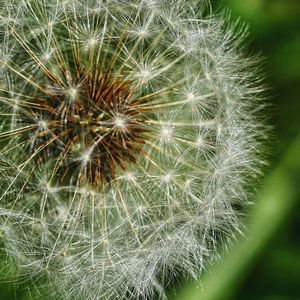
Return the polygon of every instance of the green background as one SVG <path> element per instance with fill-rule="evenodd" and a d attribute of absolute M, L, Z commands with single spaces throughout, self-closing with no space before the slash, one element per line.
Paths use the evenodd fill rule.
<path fill-rule="evenodd" d="M 220 249 L 221 259 L 205 270 L 199 282 L 181 283 L 175 287 L 170 288 L 169 299 L 184 300 L 251 300 L 291 300 L 300 299 L 300 0 L 228 0 L 219 1 L 215 0 L 211 2 L 217 11 L 226 6 L 231 10 L 233 19 L 239 17 L 247 22 L 250 28 L 249 47 L 250 53 L 261 53 L 264 58 L 263 64 L 266 75 L 266 82 L 268 86 L 269 120 L 273 127 L 273 131 L 268 152 L 269 165 L 266 169 L 266 177 L 262 180 L 260 190 L 254 200 L 255 204 L 248 216 L 248 224 L 245 236 L 240 238 L 231 245 L 227 251 Z M 0 299 L 16 299 L 27 300 L 31 298 L 25 287 L 9 283 L 0 283 Z M 1 272 L 5 273 L 5 262 Z"/>

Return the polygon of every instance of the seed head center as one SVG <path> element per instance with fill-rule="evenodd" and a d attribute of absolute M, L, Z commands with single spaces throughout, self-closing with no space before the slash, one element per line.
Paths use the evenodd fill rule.
<path fill-rule="evenodd" d="M 34 114 L 40 120 L 38 125 L 45 130 L 36 136 L 34 151 L 42 145 L 46 145 L 44 151 L 40 151 L 40 161 L 46 160 L 50 158 L 60 162 L 56 172 L 57 177 L 68 178 L 76 174 L 93 184 L 102 186 L 104 182 L 111 182 L 116 176 L 119 169 L 127 170 L 128 164 L 135 162 L 143 144 L 145 131 L 142 126 L 143 121 L 139 109 L 134 107 L 137 99 L 133 99 L 133 92 L 128 83 L 120 81 L 105 75 L 85 74 L 80 73 L 74 78 L 80 78 L 80 83 L 76 82 L 68 89 L 67 93 L 39 95 L 36 100 L 41 106 L 34 109 Z"/>

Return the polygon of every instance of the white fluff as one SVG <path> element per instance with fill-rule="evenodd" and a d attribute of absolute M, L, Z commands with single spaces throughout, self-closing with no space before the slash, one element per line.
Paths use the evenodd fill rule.
<path fill-rule="evenodd" d="M 51 296 L 66 299 L 110 299 L 165 298 L 165 288 L 174 276 L 197 276 L 208 261 L 215 257 L 215 242 L 233 236 L 239 228 L 241 208 L 247 203 L 248 185 L 258 173 L 260 167 L 259 148 L 265 132 L 260 120 L 260 100 L 262 88 L 255 67 L 255 59 L 244 57 L 241 49 L 245 33 L 238 23 L 229 27 L 225 16 L 213 17 L 209 12 L 207 1 L 163 0 L 122 1 L 118 0 L 12 0 L 1 1 L 0 30 L 0 113 L 1 117 L 0 146 L 1 170 L 0 223 L 1 237 L 7 253 L 19 268 L 21 275 L 26 275 L 40 290 L 45 284 L 50 286 Z M 105 74 L 107 65 L 113 60 L 111 73 L 121 80 L 128 81 L 137 93 L 131 97 L 146 97 L 139 105 L 150 108 L 153 113 L 142 115 L 143 125 L 149 132 L 135 163 L 126 162 L 127 170 L 118 169 L 116 179 L 100 189 L 76 179 L 79 173 L 74 173 L 69 184 L 61 183 L 53 171 L 59 155 L 48 150 L 47 159 L 38 164 L 34 158 L 38 151 L 47 151 L 39 143 L 39 136 L 51 126 L 51 120 L 43 120 L 31 113 L 34 105 L 31 101 L 37 91 L 45 96 L 49 93 L 62 96 L 71 108 L 83 88 L 78 82 L 75 86 L 70 66 L 77 55 L 83 60 L 87 69 L 100 68 Z M 80 141 L 66 154 L 66 161 L 78 164 L 84 174 L 95 146 L 85 150 Z M 110 125 L 111 130 L 127 131 L 127 119 L 113 111 Z M 46 73 L 56 78 L 59 83 L 55 85 L 47 81 Z M 62 155 L 66 145 L 57 141 L 57 148 Z M 63 76 L 59 68 L 65 69 L 67 75 Z"/>

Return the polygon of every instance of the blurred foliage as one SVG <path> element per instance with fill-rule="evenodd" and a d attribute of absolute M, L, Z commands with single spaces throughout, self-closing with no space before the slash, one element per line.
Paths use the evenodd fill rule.
<path fill-rule="evenodd" d="M 211 0 L 215 9 L 226 6 L 232 11 L 233 18 L 239 17 L 250 25 L 250 50 L 254 53 L 261 53 L 265 59 L 264 64 L 269 95 L 271 122 L 274 128 L 269 157 L 270 165 L 267 171 L 267 179 L 262 183 L 263 189 L 258 196 L 258 200 L 249 219 L 249 228 L 244 238 L 234 243 L 228 253 L 224 253 L 222 259 L 211 268 L 207 269 L 200 284 L 188 284 L 183 292 L 179 291 L 177 296 L 170 296 L 170 300 L 174 299 L 183 300 L 241 300 L 293 300 L 300 299 L 300 209 L 299 188 L 297 184 L 300 180 L 299 174 L 300 158 L 300 27 L 300 0 Z M 23 288 L 19 288 L 9 283 L 0 283 L 0 299 L 31 299 Z M 4 264 L 0 274 L 6 274 Z"/>

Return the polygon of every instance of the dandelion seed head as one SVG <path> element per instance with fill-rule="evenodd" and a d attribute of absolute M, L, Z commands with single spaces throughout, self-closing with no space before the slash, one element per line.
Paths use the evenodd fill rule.
<path fill-rule="evenodd" d="M 30 280 L 41 295 L 47 286 L 53 293 L 46 299 L 163 299 L 171 275 L 196 276 L 215 257 L 217 241 L 234 234 L 240 227 L 240 209 L 247 203 L 249 182 L 258 176 L 263 159 L 260 152 L 261 144 L 266 134 L 260 115 L 262 89 L 255 60 L 244 55 L 242 48 L 245 31 L 229 24 L 225 16 L 212 16 L 207 8 L 208 1 L 162 0 L 123 1 L 75 0 L 13 0 L 0 7 L 0 114 L 0 184 L 2 191 L 0 198 L 0 237 L 7 254 L 20 272 L 19 276 Z"/>

